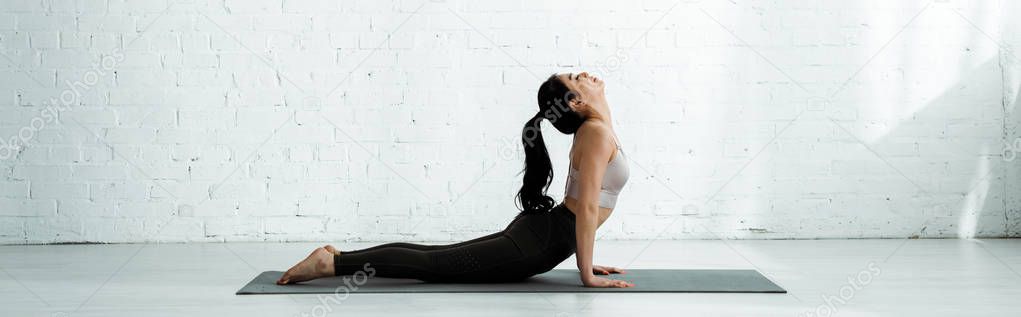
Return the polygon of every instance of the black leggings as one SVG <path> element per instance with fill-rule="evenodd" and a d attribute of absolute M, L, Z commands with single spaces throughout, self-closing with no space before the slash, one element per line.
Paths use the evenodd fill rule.
<path fill-rule="evenodd" d="M 408 243 L 390 243 L 359 250 L 345 251 L 334 257 L 335 275 L 352 275 L 359 271 L 373 269 L 376 277 L 419 279 L 428 282 L 459 282 L 463 283 L 504 282 L 518 281 L 550 270 L 573 254 L 576 250 L 574 214 L 561 203 L 547 213 L 520 214 L 502 231 L 460 243 L 445 245 L 424 245 Z"/>

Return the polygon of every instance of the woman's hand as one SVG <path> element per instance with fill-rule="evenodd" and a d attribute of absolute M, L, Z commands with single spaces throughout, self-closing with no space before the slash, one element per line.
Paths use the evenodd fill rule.
<path fill-rule="evenodd" d="M 625 272 L 624 270 L 619 268 L 606 266 L 593 265 L 592 272 L 593 270 L 593 274 L 597 275 L 620 274 L 624 274 Z"/>
<path fill-rule="evenodd" d="M 627 281 L 610 279 L 599 277 L 592 274 L 582 274 L 582 281 L 585 287 L 608 288 L 624 288 L 633 287 L 636 285 Z"/>

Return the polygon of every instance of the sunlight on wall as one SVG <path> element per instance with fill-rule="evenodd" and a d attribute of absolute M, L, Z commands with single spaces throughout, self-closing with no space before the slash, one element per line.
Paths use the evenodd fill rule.
<path fill-rule="evenodd" d="M 949 8 L 933 7 L 924 12 L 878 56 L 871 66 L 888 73 L 882 74 L 872 89 L 864 91 L 854 100 L 860 100 L 859 113 L 863 119 L 881 124 L 867 127 L 859 131 L 865 141 L 872 145 L 896 129 L 902 120 L 909 119 L 955 86 L 971 71 L 998 57 L 999 49 L 996 45 L 991 45 L 983 35 Z M 992 7 L 973 8 L 982 14 L 967 14 L 982 31 L 988 33 L 999 29 L 1000 22 L 999 15 L 991 13 Z M 903 27 L 904 15 L 891 16 L 887 13 L 876 15 L 877 34 L 893 34 Z M 933 50 L 937 43 L 961 43 L 962 50 Z M 880 47 L 889 39 L 879 36 L 871 36 L 867 48 Z M 907 73 L 926 74 L 909 78 L 895 78 Z M 861 77 L 865 77 L 869 70 L 865 68 Z M 978 15 L 983 19 L 973 19 Z M 880 68 L 888 65 L 892 67 Z"/>
<path fill-rule="evenodd" d="M 988 174 L 990 168 L 989 164 L 989 160 L 981 159 L 977 161 L 976 170 L 968 188 L 975 188 L 969 192 L 959 212 L 958 231 L 958 238 L 969 239 L 975 237 L 977 230 L 977 221 L 982 212 L 990 184 L 989 178 L 982 178 Z M 990 150 L 988 144 L 983 145 L 982 152 L 985 153 Z"/>

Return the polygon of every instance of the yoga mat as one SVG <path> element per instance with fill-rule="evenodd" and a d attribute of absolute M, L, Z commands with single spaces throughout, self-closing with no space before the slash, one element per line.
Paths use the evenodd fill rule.
<path fill-rule="evenodd" d="M 581 293 L 604 292 L 639 293 L 786 293 L 785 290 L 754 270 L 677 270 L 655 269 L 628 269 L 626 274 L 614 274 L 609 277 L 633 282 L 637 286 L 630 288 L 589 288 L 582 286 L 576 270 L 554 270 L 516 283 L 427 283 L 416 280 L 383 278 L 374 277 L 356 280 L 351 276 L 325 278 L 291 285 L 276 285 L 275 282 L 283 273 L 278 271 L 268 271 L 262 273 L 238 291 L 236 295 L 267 294 L 328 294 L 336 292 L 340 294 L 356 293 Z M 360 286 L 357 281 L 364 282 Z"/>

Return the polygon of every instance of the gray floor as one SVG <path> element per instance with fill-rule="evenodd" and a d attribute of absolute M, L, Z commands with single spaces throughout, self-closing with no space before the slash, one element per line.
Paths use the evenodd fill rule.
<path fill-rule="evenodd" d="M 643 268 L 756 268 L 788 290 L 790 294 L 361 294 L 349 296 L 301 295 L 235 296 L 234 292 L 261 271 L 285 269 L 320 244 L 292 243 L 0 246 L 0 316 L 159 316 L 163 315 L 242 316 L 365 316 L 406 314 L 444 316 L 632 316 L 653 313 L 676 315 L 708 315 L 827 316 L 833 310 L 840 316 L 958 316 L 1013 315 L 1021 311 L 1021 240 L 821 240 L 811 241 L 660 241 L 598 242 L 597 263 Z M 358 248 L 369 244 L 339 243 L 340 248 Z M 573 268 L 572 259 L 561 268 Z"/>

